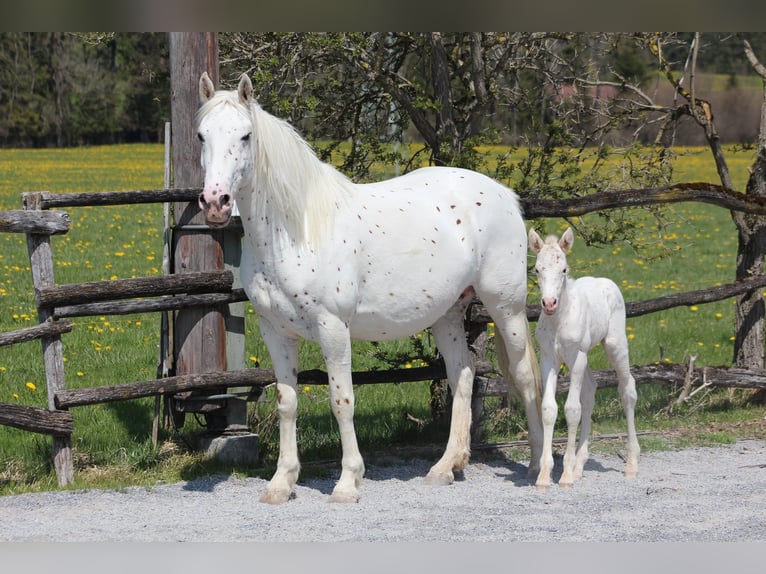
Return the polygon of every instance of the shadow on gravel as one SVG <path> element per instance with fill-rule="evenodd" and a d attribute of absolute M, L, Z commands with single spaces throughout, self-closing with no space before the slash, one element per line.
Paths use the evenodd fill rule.
<path fill-rule="evenodd" d="M 226 474 L 216 474 L 210 476 L 202 477 L 188 481 L 184 484 L 183 489 L 184 490 L 196 492 L 213 492 L 216 486 L 229 480 L 230 476 Z"/>

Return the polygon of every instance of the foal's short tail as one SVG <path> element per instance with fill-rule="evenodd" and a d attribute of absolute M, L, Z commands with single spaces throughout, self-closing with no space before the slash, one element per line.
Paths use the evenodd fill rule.
<path fill-rule="evenodd" d="M 534 380 L 533 389 L 535 396 L 538 414 L 541 414 L 542 392 L 542 380 L 540 368 L 533 345 L 532 338 L 532 333 L 527 321 L 525 353 L 525 357 L 531 368 Z M 509 389 L 514 395 L 518 396 L 519 392 L 518 381 L 512 379 L 508 361 L 508 355 L 504 340 L 499 330 L 495 330 L 496 348 L 496 352 L 499 368 L 502 375 L 506 378 L 506 382 Z"/>

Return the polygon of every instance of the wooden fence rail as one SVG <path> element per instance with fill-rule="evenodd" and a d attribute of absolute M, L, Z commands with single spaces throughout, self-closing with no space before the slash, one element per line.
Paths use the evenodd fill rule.
<path fill-rule="evenodd" d="M 82 304 L 89 302 L 111 301 L 130 298 L 160 296 L 187 293 L 230 292 L 233 282 L 233 273 L 229 271 L 215 271 L 211 272 L 194 272 L 164 276 L 97 281 L 74 284 L 56 285 L 34 289 L 38 307 L 51 307 Z"/>

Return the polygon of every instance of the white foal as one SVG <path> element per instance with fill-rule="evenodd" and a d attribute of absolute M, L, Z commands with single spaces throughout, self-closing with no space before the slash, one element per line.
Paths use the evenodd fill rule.
<path fill-rule="evenodd" d="M 568 435 L 560 486 L 571 487 L 574 481 L 582 477 L 584 465 L 588 457 L 588 444 L 596 387 L 588 364 L 587 353 L 600 342 L 617 374 L 619 392 L 627 423 L 627 459 L 625 477 L 637 476 L 640 450 L 635 430 L 634 413 L 637 396 L 635 381 L 630 372 L 624 300 L 617 285 L 607 278 L 582 277 L 576 280 L 570 276 L 566 256 L 573 244 L 574 235 L 569 227 L 559 240 L 554 236 L 548 236 L 544 242 L 532 228 L 529 232 L 529 246 L 537 255 L 535 269 L 540 287 L 542 312 L 535 333 L 541 348 L 541 368 L 543 384 L 542 416 L 544 435 L 540 469 L 536 483 L 537 489 L 544 490 L 551 486 L 553 428 L 558 414 L 556 399 L 557 374 L 562 361 L 570 369 L 570 386 L 565 406 Z M 576 449 L 576 431 L 581 422 L 580 442 Z"/>

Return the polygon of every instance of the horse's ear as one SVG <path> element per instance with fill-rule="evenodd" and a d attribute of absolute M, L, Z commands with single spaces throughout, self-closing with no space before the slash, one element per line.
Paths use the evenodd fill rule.
<path fill-rule="evenodd" d="M 206 71 L 200 76 L 199 87 L 199 94 L 200 102 L 204 104 L 205 103 L 212 98 L 215 93 L 215 88 L 211 80 Z"/>
<path fill-rule="evenodd" d="M 564 252 L 567 253 L 571 250 L 574 240 L 574 235 L 570 226 L 564 233 L 561 237 L 559 241 L 559 245 Z"/>
<path fill-rule="evenodd" d="M 249 105 L 252 99 L 253 86 L 250 79 L 247 74 L 243 74 L 240 79 L 238 86 L 238 92 L 240 103 L 245 105 Z"/>
<path fill-rule="evenodd" d="M 543 242 L 541 238 L 534 229 L 530 227 L 528 236 L 529 246 L 536 254 L 541 250 L 543 246 Z"/>

